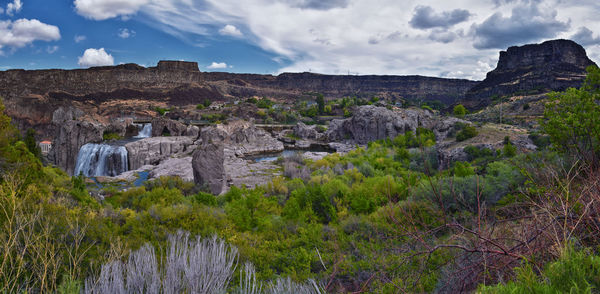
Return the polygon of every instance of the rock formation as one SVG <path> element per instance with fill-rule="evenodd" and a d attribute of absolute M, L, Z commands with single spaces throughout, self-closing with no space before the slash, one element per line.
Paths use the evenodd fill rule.
<path fill-rule="evenodd" d="M 128 152 L 129 168 L 131 170 L 135 170 L 145 165 L 155 165 L 164 160 L 170 157 L 179 156 L 192 151 L 193 142 L 192 138 L 184 136 L 177 137 L 151 137 L 124 144 Z"/>
<path fill-rule="evenodd" d="M 465 99 L 470 106 L 476 106 L 482 98 L 484 103 L 489 102 L 489 97 L 495 95 L 501 96 L 520 92 L 524 93 L 531 92 L 547 92 L 553 90 L 563 90 L 569 87 L 579 87 L 584 79 L 586 74 L 585 67 L 596 64 L 587 57 L 585 49 L 575 42 L 568 40 L 553 40 L 538 44 L 532 44 L 518 47 L 514 46 L 505 51 L 501 51 L 496 69 L 488 73 L 485 80 L 475 86 L 467 92 Z"/>
<path fill-rule="evenodd" d="M 435 116 L 426 110 L 418 109 L 401 109 L 393 111 L 386 108 L 367 105 L 355 108 L 353 116 L 349 118 L 332 120 L 325 135 L 330 142 L 343 142 L 351 144 L 366 144 L 369 142 L 389 138 L 393 138 L 408 131 L 415 132 L 418 127 L 421 127 L 432 130 L 436 136 L 436 141 L 443 141 L 456 123 L 464 123 L 469 124 L 470 122 L 460 119 L 452 117 L 444 118 Z"/>
<path fill-rule="evenodd" d="M 49 156 L 51 160 L 59 167 L 63 169 L 69 174 L 73 173 L 76 161 L 80 147 L 87 143 L 96 143 L 102 141 L 104 126 L 95 123 L 77 120 L 83 115 L 83 111 L 73 108 L 60 108 L 53 112 L 52 122 L 55 128 L 55 136 L 53 142 L 53 147 Z"/>
<path fill-rule="evenodd" d="M 324 136 L 324 134 L 318 132 L 315 125 L 311 126 L 307 126 L 307 125 L 301 122 L 298 122 L 295 127 L 294 125 L 293 131 L 294 135 L 299 138 L 305 140 L 321 140 Z"/>
<path fill-rule="evenodd" d="M 152 126 L 152 137 L 167 136 L 187 136 L 197 138 L 199 134 L 199 128 L 196 126 L 189 126 L 185 124 L 176 121 L 160 117 L 156 117 L 158 118 L 153 118 L 151 122 Z"/>
<path fill-rule="evenodd" d="M 241 184 L 245 182 L 236 180 L 242 177 L 247 177 L 249 172 L 258 174 L 258 171 L 249 168 L 249 163 L 242 159 L 243 157 L 265 153 L 278 152 L 283 151 L 283 143 L 277 140 L 264 130 L 254 127 L 254 125 L 248 122 L 238 120 L 213 127 L 204 128 L 201 133 L 202 143 L 193 154 L 192 164 L 194 176 L 194 181 L 201 186 L 207 186 L 213 194 L 220 194 L 228 190 L 228 187 L 233 184 Z"/>

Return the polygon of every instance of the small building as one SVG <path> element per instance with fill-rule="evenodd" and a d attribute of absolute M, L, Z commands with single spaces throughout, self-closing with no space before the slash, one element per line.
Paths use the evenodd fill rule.
<path fill-rule="evenodd" d="M 47 140 L 39 142 L 39 146 L 43 155 L 47 155 L 50 151 L 52 148 L 52 142 Z"/>

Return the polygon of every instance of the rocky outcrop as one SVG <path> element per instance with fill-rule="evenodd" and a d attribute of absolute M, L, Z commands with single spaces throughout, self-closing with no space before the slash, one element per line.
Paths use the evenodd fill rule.
<path fill-rule="evenodd" d="M 505 51 L 501 51 L 496 69 L 488 73 L 485 80 L 478 84 L 468 91 L 465 98 L 467 103 L 473 106 L 483 99 L 484 103 L 489 102 L 488 98 L 494 95 L 500 96 L 518 93 L 528 94 L 536 92 L 547 92 L 553 90 L 563 90 L 569 87 L 579 87 L 586 76 L 585 67 L 596 64 L 587 57 L 585 49 L 575 42 L 568 40 L 553 40 L 538 44 L 532 44 L 518 47 L 514 46 Z"/>
<path fill-rule="evenodd" d="M 225 173 L 225 145 L 221 142 L 211 143 L 202 144 L 193 154 L 192 164 L 194 179 L 195 183 L 201 186 L 205 186 L 215 195 L 221 194 L 226 189 L 227 183 L 227 177 Z"/>
<path fill-rule="evenodd" d="M 470 124 L 470 122 L 452 117 L 447 118 L 435 116 L 428 111 L 420 109 L 402 109 L 394 111 L 388 109 L 384 107 L 378 107 L 369 105 L 355 108 L 352 118 L 332 120 L 325 135 L 330 142 L 350 144 L 366 144 L 369 142 L 388 138 L 392 139 L 398 135 L 410 131 L 415 132 L 418 127 L 421 127 L 432 130 L 436 136 L 436 141 L 443 141 L 456 123 L 461 123 Z"/>
<path fill-rule="evenodd" d="M 157 69 L 161 71 L 182 71 L 199 72 L 198 64 L 197 62 L 179 61 L 166 61 L 162 60 L 164 61 L 159 61 L 157 65 Z"/>
<path fill-rule="evenodd" d="M 294 126 L 293 131 L 294 135 L 299 138 L 305 140 L 321 140 L 324 136 L 324 134 L 319 132 L 318 131 L 315 125 L 309 126 L 301 122 L 299 122 Z"/>
<path fill-rule="evenodd" d="M 240 120 L 236 120 L 225 124 L 220 124 L 214 127 L 209 127 L 201 129 L 200 137 L 203 144 L 215 143 L 224 143 L 226 147 L 234 152 L 237 157 L 245 157 L 259 154 L 280 152 L 284 150 L 283 143 L 277 140 L 264 130 L 256 127 L 250 122 Z"/>
<path fill-rule="evenodd" d="M 74 108 L 61 108 L 54 110 L 52 122 L 55 129 L 55 136 L 53 142 L 53 147 L 49 156 L 50 160 L 69 174 L 73 173 L 79 150 L 84 144 L 101 142 L 104 130 L 104 126 L 100 124 L 77 120 L 84 115 L 81 110 Z"/>
<path fill-rule="evenodd" d="M 190 156 L 180 158 L 170 158 L 165 160 L 155 167 L 149 172 L 149 178 L 158 178 L 162 176 L 176 176 L 181 178 L 182 180 L 191 182 L 194 181 L 193 171 L 192 164 L 192 157 Z"/>
<path fill-rule="evenodd" d="M 145 165 L 155 165 L 168 158 L 178 156 L 183 156 L 184 154 L 192 152 L 194 143 L 192 138 L 184 136 L 177 137 L 151 137 L 124 144 L 128 152 L 129 170 L 135 170 Z"/>
<path fill-rule="evenodd" d="M 176 121 L 161 117 L 151 119 L 152 129 L 152 137 L 169 136 L 187 136 L 197 138 L 199 134 L 199 127 L 191 125 L 189 126 L 185 124 Z"/>
<path fill-rule="evenodd" d="M 207 186 L 213 194 L 220 194 L 228 190 L 230 185 L 247 183 L 253 185 L 256 180 L 248 177 L 252 174 L 259 174 L 257 170 L 250 167 L 250 164 L 243 158 L 252 155 L 284 151 L 283 143 L 277 140 L 264 130 L 256 128 L 252 123 L 238 120 L 228 123 L 202 129 L 201 135 L 202 143 L 193 153 L 192 165 L 194 173 L 194 181 L 201 186 Z M 245 180 L 240 180 L 240 178 L 248 178 Z"/>
<path fill-rule="evenodd" d="M 388 138 L 392 138 L 407 131 L 415 131 L 417 127 L 422 126 L 424 120 L 429 121 L 431 116 L 428 112 L 417 110 L 403 110 L 395 112 L 384 107 L 366 106 L 362 106 L 355 109 L 351 118 L 332 120 L 326 133 L 328 140 L 338 142 L 351 141 L 358 144 L 365 144 L 372 141 Z"/>

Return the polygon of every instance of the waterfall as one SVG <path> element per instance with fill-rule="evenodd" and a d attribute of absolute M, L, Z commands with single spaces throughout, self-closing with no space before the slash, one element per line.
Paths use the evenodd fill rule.
<path fill-rule="evenodd" d="M 93 144 L 89 143 L 82 146 L 79 151 L 74 172 L 74 175 L 78 175 L 81 173 L 85 176 L 89 177 L 98 176 L 116 176 L 128 170 L 128 156 L 126 148 L 123 146 L 116 146 L 105 144 Z"/>
<path fill-rule="evenodd" d="M 142 128 L 139 132 L 137 136 L 133 137 L 136 138 L 146 138 L 151 137 L 152 129 L 152 124 L 150 123 L 146 123 L 148 124 L 144 124 Z M 141 128 L 141 125 L 140 126 Z"/>

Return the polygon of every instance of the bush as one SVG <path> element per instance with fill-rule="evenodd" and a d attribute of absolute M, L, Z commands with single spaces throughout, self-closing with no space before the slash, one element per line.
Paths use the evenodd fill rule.
<path fill-rule="evenodd" d="M 459 142 L 464 141 L 468 139 L 472 138 L 478 135 L 478 133 L 475 127 L 474 126 L 466 125 L 461 131 L 460 130 L 456 136 L 456 140 Z"/>
<path fill-rule="evenodd" d="M 194 202 L 203 204 L 209 206 L 216 206 L 217 202 L 217 200 L 215 196 L 209 193 L 201 192 L 196 193 L 192 198 Z"/>
<path fill-rule="evenodd" d="M 453 114 L 458 117 L 462 118 L 463 117 L 468 113 L 466 108 L 461 104 L 457 104 L 459 105 L 454 106 L 453 110 Z"/>
<path fill-rule="evenodd" d="M 545 133 L 548 134 L 553 145 L 557 150 L 574 155 L 580 159 L 596 167 L 600 164 L 600 105 L 597 104 L 600 99 L 600 69 L 594 65 L 587 68 L 588 74 L 583 86 L 580 89 L 570 88 L 563 92 L 553 93 L 549 93 L 549 101 L 546 105 L 543 117 L 540 124 Z"/>
<path fill-rule="evenodd" d="M 256 105 L 260 108 L 267 109 L 271 108 L 271 106 L 275 103 L 269 99 L 265 97 L 263 97 L 263 98 L 257 101 Z"/>
<path fill-rule="evenodd" d="M 515 281 L 493 286 L 480 286 L 478 293 L 587 293 L 594 293 L 600 289 L 600 256 L 591 254 L 588 249 L 576 252 L 572 249 L 567 249 L 558 260 L 547 265 L 541 276 L 537 275 L 534 271 L 532 266 L 528 264 L 523 265 L 515 270 L 517 274 Z"/>
<path fill-rule="evenodd" d="M 107 141 L 112 140 L 119 140 L 124 138 L 119 135 L 119 134 L 115 132 L 105 131 L 103 134 L 103 140 Z"/>

